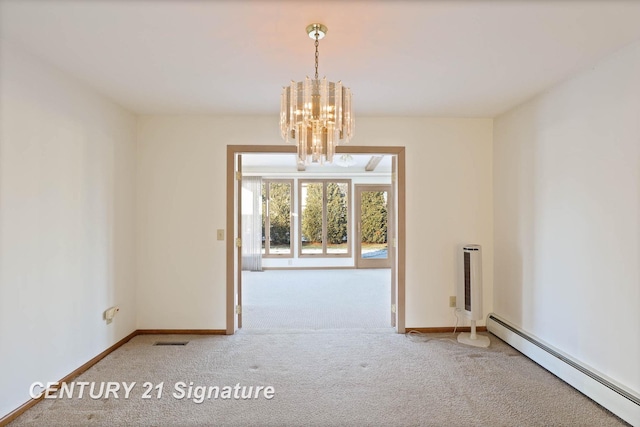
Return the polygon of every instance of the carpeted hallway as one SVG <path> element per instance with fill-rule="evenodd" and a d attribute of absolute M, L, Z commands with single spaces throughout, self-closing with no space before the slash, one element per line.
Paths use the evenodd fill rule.
<path fill-rule="evenodd" d="M 390 269 L 354 269 L 324 270 L 268 270 L 260 272 L 244 271 L 242 275 L 243 321 L 243 330 L 267 329 L 296 329 L 387 328 L 391 328 L 391 274 Z"/>

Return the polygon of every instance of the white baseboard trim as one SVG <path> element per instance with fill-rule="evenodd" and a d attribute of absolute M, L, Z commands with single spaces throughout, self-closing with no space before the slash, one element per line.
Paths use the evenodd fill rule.
<path fill-rule="evenodd" d="M 640 426 L 640 396 L 635 392 L 608 378 L 603 374 L 589 367 L 532 335 L 511 324 L 493 313 L 487 316 L 487 330 L 582 393 L 601 405 L 624 420 L 635 426 Z"/>

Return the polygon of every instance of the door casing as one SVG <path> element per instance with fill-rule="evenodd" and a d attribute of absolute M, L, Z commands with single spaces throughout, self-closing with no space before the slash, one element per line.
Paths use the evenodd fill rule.
<path fill-rule="evenodd" d="M 241 158 L 242 153 L 296 153 L 296 147 L 291 145 L 274 146 L 266 145 L 227 145 L 227 195 L 226 204 L 227 210 L 226 230 L 227 234 L 226 255 L 226 334 L 231 335 L 241 326 L 242 319 L 241 311 L 237 312 L 236 308 L 241 302 L 241 250 L 236 244 L 236 239 L 240 238 L 240 220 L 237 209 L 241 175 Z M 405 334 L 405 311 L 406 253 L 405 240 L 406 236 L 405 215 L 405 146 L 381 146 L 377 147 L 369 146 L 337 146 L 337 153 L 392 155 L 394 159 L 392 163 L 392 192 L 395 203 L 394 209 L 395 213 L 393 224 L 394 234 L 388 238 L 395 242 L 395 251 L 389 251 L 393 254 L 391 267 L 392 281 L 392 322 L 398 333 Z"/>

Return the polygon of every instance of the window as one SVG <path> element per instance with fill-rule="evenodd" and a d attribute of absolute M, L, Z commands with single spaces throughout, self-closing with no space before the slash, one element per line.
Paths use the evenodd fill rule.
<path fill-rule="evenodd" d="M 349 227 L 350 188 L 351 184 L 350 180 L 300 180 L 300 206 L 299 227 L 300 233 L 299 250 L 300 256 L 350 256 Z"/>
<path fill-rule="evenodd" d="M 293 197 L 293 180 L 263 180 L 262 197 L 262 216 L 263 220 L 262 229 L 262 252 L 265 257 L 276 256 L 292 257 L 293 253 L 291 244 L 292 228 L 291 216 Z"/>

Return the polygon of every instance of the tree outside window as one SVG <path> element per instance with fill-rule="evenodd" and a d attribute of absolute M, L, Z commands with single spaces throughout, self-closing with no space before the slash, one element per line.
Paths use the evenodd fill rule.
<path fill-rule="evenodd" d="M 349 252 L 349 230 L 348 226 L 349 212 L 349 195 L 350 181 L 324 181 L 300 180 L 301 224 L 301 255 L 325 255 L 348 256 Z"/>
<path fill-rule="evenodd" d="M 292 256 L 291 240 L 292 230 L 291 214 L 292 206 L 292 196 L 293 180 L 264 180 L 262 193 L 263 233 L 263 254 L 266 256 L 273 255 L 284 256 Z"/>

